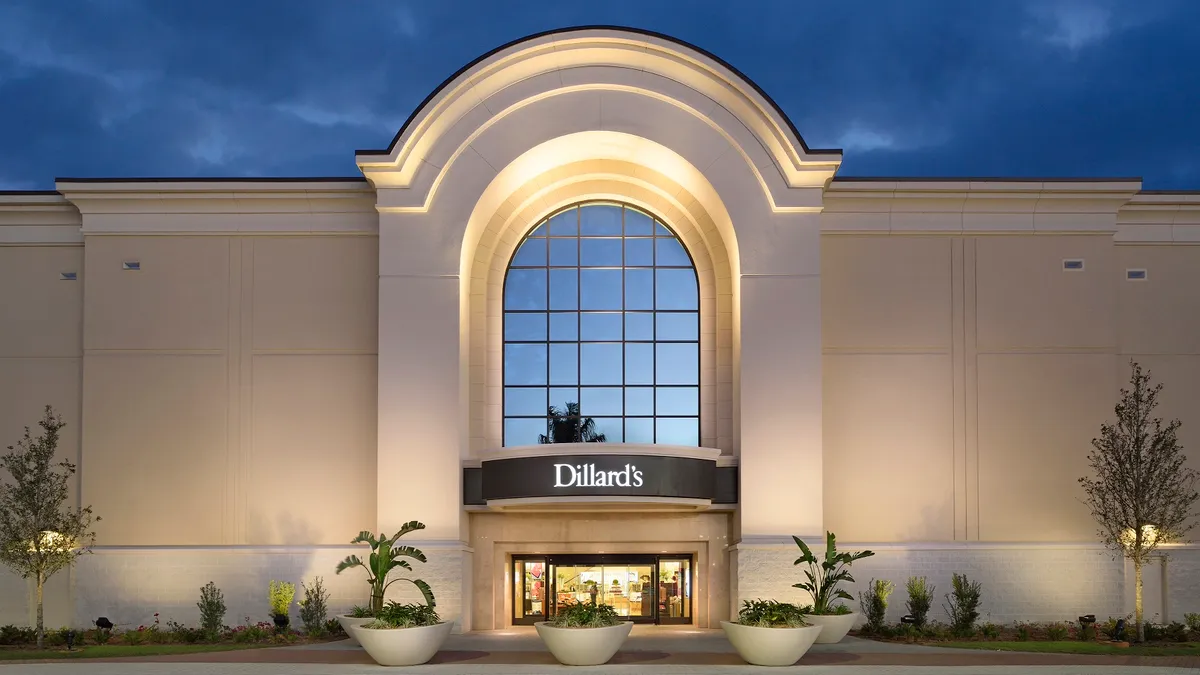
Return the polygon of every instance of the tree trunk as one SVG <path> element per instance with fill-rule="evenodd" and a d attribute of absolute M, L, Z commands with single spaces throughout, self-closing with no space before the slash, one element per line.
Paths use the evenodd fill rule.
<path fill-rule="evenodd" d="M 37 648 L 40 650 L 44 648 L 43 602 L 43 589 L 44 579 L 43 574 L 39 571 L 36 576 L 36 599 L 37 603 L 36 616 Z"/>
<path fill-rule="evenodd" d="M 1145 638 L 1143 618 L 1143 586 L 1142 563 L 1139 559 L 1134 561 L 1135 571 L 1135 612 L 1136 634 L 1137 643 L 1144 642 Z"/>
<path fill-rule="evenodd" d="M 376 595 L 372 593 L 371 600 L 371 609 L 374 616 L 378 617 L 383 607 L 384 598 L 383 594 Z"/>

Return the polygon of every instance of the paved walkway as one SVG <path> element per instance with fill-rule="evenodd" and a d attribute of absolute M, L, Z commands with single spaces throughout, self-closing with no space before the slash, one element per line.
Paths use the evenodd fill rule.
<path fill-rule="evenodd" d="M 579 675 L 660 673 L 666 675 L 732 675 L 736 673 L 805 673 L 811 675 L 1011 675 L 1021 673 L 1079 675 L 1175 675 L 1200 668 L 1200 660 L 1192 657 L 1112 657 L 957 650 L 848 638 L 837 645 L 815 645 L 797 667 L 765 669 L 744 664 L 720 631 L 673 627 L 636 626 L 628 641 L 610 663 L 600 667 L 565 667 L 557 664 L 531 628 L 451 636 L 431 664 L 408 668 L 383 668 L 374 664 L 361 648 L 342 642 L 258 650 L 142 658 L 134 660 L 95 660 L 49 663 L 0 665 L 0 675 L 18 672 L 34 675 L 152 675 L 356 675 L 364 673 L 427 673 L 431 675 L 515 675 L 566 674 Z"/>

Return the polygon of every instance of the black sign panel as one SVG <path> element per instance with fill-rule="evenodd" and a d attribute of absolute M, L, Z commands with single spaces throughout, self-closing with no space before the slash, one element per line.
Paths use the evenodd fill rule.
<path fill-rule="evenodd" d="M 716 495 L 716 464 L 714 460 L 647 455 L 561 455 L 490 460 L 482 462 L 482 498 L 486 500 L 571 496 L 631 496 L 706 499 L 712 500 Z"/>

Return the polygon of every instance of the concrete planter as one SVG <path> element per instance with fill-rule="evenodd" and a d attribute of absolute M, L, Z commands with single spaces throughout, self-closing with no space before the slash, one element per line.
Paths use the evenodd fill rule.
<path fill-rule="evenodd" d="M 349 631 L 378 664 L 384 666 L 409 666 L 427 663 L 438 651 L 451 631 L 453 624 L 448 621 L 430 626 L 390 629 L 374 629 L 357 626 L 350 626 Z"/>
<path fill-rule="evenodd" d="M 767 666 L 791 666 L 798 662 L 809 649 L 823 631 L 821 626 L 811 626 L 795 628 L 775 628 L 743 625 L 722 620 L 721 625 L 728 639 L 743 660 L 752 665 Z"/>
<path fill-rule="evenodd" d="M 554 657 L 562 664 L 574 666 L 588 666 L 601 665 L 609 661 L 616 653 L 630 634 L 633 622 L 626 622 L 613 626 L 594 628 L 555 628 L 547 622 L 539 622 L 534 625 L 540 637 Z"/>
<path fill-rule="evenodd" d="M 347 615 L 337 615 L 338 622 L 349 637 L 349 641 L 356 646 L 360 644 L 354 635 L 350 628 L 360 626 L 373 621 L 372 617 L 357 618 Z"/>
<path fill-rule="evenodd" d="M 815 642 L 819 644 L 830 644 L 840 642 L 855 624 L 859 616 L 859 612 L 840 615 L 804 615 L 804 621 L 811 624 L 822 626 L 822 631 Z"/>

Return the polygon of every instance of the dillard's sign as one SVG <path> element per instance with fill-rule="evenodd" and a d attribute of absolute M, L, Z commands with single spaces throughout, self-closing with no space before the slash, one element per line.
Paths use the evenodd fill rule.
<path fill-rule="evenodd" d="M 712 499 L 715 493 L 716 460 L 653 455 L 606 454 L 569 454 L 487 459 L 481 463 L 481 496 L 483 500 L 586 497 L 590 498 L 608 496 Z"/>
<path fill-rule="evenodd" d="M 581 487 L 642 487 L 644 483 L 643 474 L 635 465 L 625 464 L 623 470 L 597 470 L 595 463 L 573 465 L 571 464 L 554 463 L 554 488 Z"/>

